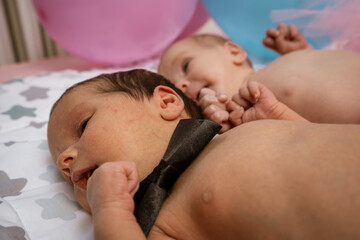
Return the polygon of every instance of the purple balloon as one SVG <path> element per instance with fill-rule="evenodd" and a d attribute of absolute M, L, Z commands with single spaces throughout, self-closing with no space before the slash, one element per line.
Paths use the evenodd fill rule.
<path fill-rule="evenodd" d="M 124 66 L 129 65 L 137 61 L 143 60 L 157 55 L 176 39 L 191 19 L 196 8 L 198 0 L 183 0 L 179 1 L 163 0 L 131 0 L 126 1 L 122 0 L 63 0 L 59 1 L 43 0 L 32 0 L 41 23 L 52 38 L 67 51 L 73 54 L 92 61 L 111 65 Z"/>

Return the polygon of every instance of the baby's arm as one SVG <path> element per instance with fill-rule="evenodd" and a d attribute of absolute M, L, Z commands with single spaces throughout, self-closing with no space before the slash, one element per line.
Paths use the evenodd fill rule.
<path fill-rule="evenodd" d="M 229 114 L 227 110 L 226 109 L 226 102 L 228 101 L 228 97 L 224 94 L 217 93 L 214 91 L 208 88 L 204 88 L 200 91 L 199 100 L 199 105 L 202 110 L 203 114 L 206 119 L 209 119 L 221 125 L 223 127 L 222 128 L 219 133 L 223 133 L 225 132 L 233 127 L 230 123 L 229 120 Z"/>
<path fill-rule="evenodd" d="M 278 101 L 272 92 L 266 87 L 260 83 L 255 81 L 250 81 L 239 89 L 238 93 L 233 96 L 232 101 L 227 102 L 227 109 L 230 113 L 229 120 L 235 127 L 243 123 L 256 120 L 267 119 L 287 120 L 300 121 L 308 121 L 302 117 L 284 104 Z"/>
<path fill-rule="evenodd" d="M 294 24 L 287 26 L 282 23 L 278 25 L 277 29 L 271 28 L 266 31 L 266 36 L 263 40 L 263 44 L 267 47 L 275 51 L 281 55 L 287 54 L 287 53 L 299 50 L 310 49 L 314 48 L 308 43 L 306 38 L 298 29 Z"/>
<path fill-rule="evenodd" d="M 138 177 L 135 164 L 131 162 L 125 162 L 112 162 L 101 165 L 90 178 L 87 187 L 87 199 L 90 206 L 93 217 L 94 225 L 95 239 L 104 239 L 108 240 L 115 239 L 132 239 L 137 240 L 146 239 L 146 238 L 137 222 L 133 213 L 134 209 L 134 205 L 133 196 L 137 190 L 138 186 Z"/>

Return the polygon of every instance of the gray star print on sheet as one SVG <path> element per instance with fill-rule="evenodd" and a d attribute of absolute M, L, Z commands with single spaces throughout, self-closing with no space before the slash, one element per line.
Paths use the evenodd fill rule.
<path fill-rule="evenodd" d="M 47 88 L 34 87 L 30 87 L 29 89 L 20 93 L 20 95 L 22 95 L 27 99 L 25 100 L 30 101 L 38 99 L 44 99 L 48 98 L 48 96 L 46 92 L 50 90 Z"/>
<path fill-rule="evenodd" d="M 12 120 L 16 120 L 22 117 L 28 116 L 29 117 L 36 117 L 36 114 L 33 112 L 37 109 L 35 108 L 29 108 L 23 107 L 19 105 L 15 105 L 9 110 L 5 112 L 2 112 L 2 114 L 7 115 L 9 115 Z"/>
<path fill-rule="evenodd" d="M 50 199 L 39 199 L 35 201 L 38 205 L 40 205 L 43 209 L 41 216 L 43 219 L 47 219 L 60 218 L 64 220 L 71 220 L 76 218 L 76 216 L 75 212 L 81 209 L 80 205 L 76 202 L 69 199 L 66 195 L 62 193 L 59 193 Z"/>
<path fill-rule="evenodd" d="M 27 180 L 23 178 L 20 178 L 10 179 L 7 174 L 3 171 L 0 170 L 0 197 L 13 196 L 19 195 L 21 190 L 23 189 L 27 182 Z"/>
<path fill-rule="evenodd" d="M 30 122 L 29 126 L 40 129 L 41 128 L 45 125 L 46 125 L 47 121 L 43 122 L 37 122 L 31 121 L 33 122 Z"/>
<path fill-rule="evenodd" d="M 11 141 L 7 142 L 6 142 L 3 144 L 7 147 L 8 147 L 16 143 L 17 142 Z"/>
<path fill-rule="evenodd" d="M 46 172 L 41 174 L 39 177 L 41 179 L 49 182 L 52 183 L 62 182 L 66 180 L 61 176 L 61 175 L 60 171 L 55 166 L 51 165 L 52 166 L 48 166 Z"/>
<path fill-rule="evenodd" d="M 21 227 L 13 226 L 5 227 L 1 225 L 0 226 L 0 239 L 3 240 L 25 240 L 25 232 Z"/>

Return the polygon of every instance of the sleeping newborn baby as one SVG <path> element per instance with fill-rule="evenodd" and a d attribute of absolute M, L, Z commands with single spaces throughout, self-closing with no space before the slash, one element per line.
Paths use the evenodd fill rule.
<path fill-rule="evenodd" d="M 260 105 L 264 103 L 258 101 L 261 94 L 267 94 L 267 103 L 271 105 L 274 97 L 308 121 L 320 123 L 360 123 L 360 111 L 356 104 L 360 101 L 358 90 L 360 86 L 360 54 L 356 52 L 321 50 L 313 50 L 294 26 L 286 27 L 279 25 L 279 32 L 274 29 L 268 30 L 268 37 L 264 40 L 264 44 L 284 54 L 259 71 L 254 71 L 245 50 L 235 43 L 216 35 L 201 35 L 189 37 L 174 43 L 163 54 L 157 72 L 169 79 L 188 96 L 199 104 L 203 111 L 204 116 L 222 125 L 221 133 L 244 122 L 261 119 L 266 119 L 269 115 Z M 276 110 L 275 106 L 266 106 L 267 110 Z M 276 119 L 282 117 L 277 114 L 273 114 Z M 287 118 L 282 119 L 295 120 L 293 117 Z M 295 51 L 298 48 L 302 50 Z"/>
<path fill-rule="evenodd" d="M 358 184 L 360 180 L 360 149 L 356 143 L 360 142 L 360 125 L 317 124 L 306 122 L 265 120 L 246 123 L 212 139 L 220 127 L 216 123 L 202 120 L 198 106 L 160 75 L 143 70 L 134 70 L 102 75 L 75 85 L 67 90 L 54 105 L 50 115 L 48 130 L 48 141 L 51 154 L 61 172 L 73 187 L 76 198 L 83 207 L 92 213 L 94 223 L 95 239 L 228 239 L 350 239 L 359 238 L 360 190 Z M 145 222 L 143 217 L 153 219 Z"/>

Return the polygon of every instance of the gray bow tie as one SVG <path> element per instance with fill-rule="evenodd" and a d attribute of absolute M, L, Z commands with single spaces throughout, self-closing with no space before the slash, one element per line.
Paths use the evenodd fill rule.
<path fill-rule="evenodd" d="M 134 213 L 138 222 L 146 236 L 148 235 L 156 219 L 162 205 L 168 195 L 169 191 L 178 178 L 192 162 L 202 150 L 220 130 L 221 126 L 216 123 L 209 120 L 195 119 L 185 119 L 180 121 L 172 136 L 167 149 L 162 159 L 159 164 L 148 177 L 141 181 L 139 189 L 134 197 L 135 205 L 135 211 Z"/>

